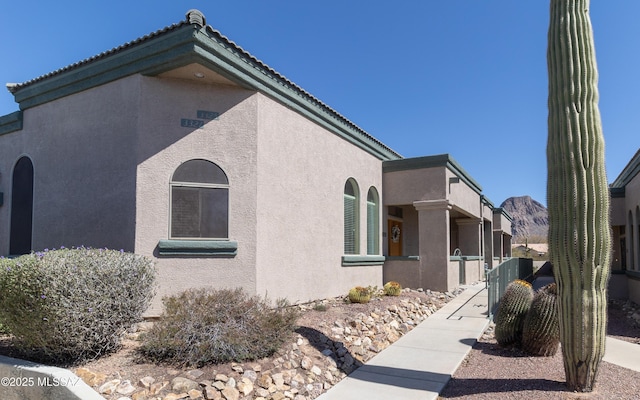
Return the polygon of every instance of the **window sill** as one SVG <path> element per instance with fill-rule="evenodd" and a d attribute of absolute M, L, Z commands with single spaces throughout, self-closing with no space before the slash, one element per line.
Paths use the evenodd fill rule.
<path fill-rule="evenodd" d="M 634 280 L 640 280 L 640 273 L 639 271 L 631 270 L 626 270 L 626 276 Z"/>
<path fill-rule="evenodd" d="M 165 257 L 178 257 L 182 256 L 195 257 L 235 257 L 237 253 L 237 248 L 238 244 L 236 241 L 222 240 L 160 240 L 158 244 L 158 255 Z"/>
<path fill-rule="evenodd" d="M 421 257 L 417 256 L 387 256 L 385 257 L 386 261 L 419 261 Z"/>
<path fill-rule="evenodd" d="M 372 266 L 383 265 L 385 260 L 385 256 L 373 255 L 344 255 L 342 258 L 342 266 Z"/>

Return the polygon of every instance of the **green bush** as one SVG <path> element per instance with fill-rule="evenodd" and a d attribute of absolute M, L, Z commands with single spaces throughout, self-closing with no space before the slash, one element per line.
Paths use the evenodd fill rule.
<path fill-rule="evenodd" d="M 142 336 L 141 356 L 148 360 L 182 366 L 191 366 L 200 367 L 207 364 L 223 363 L 231 361 L 241 362 L 269 356 L 276 352 L 293 332 L 299 313 L 294 307 L 290 307 L 285 300 L 277 300 L 275 308 L 265 297 L 249 296 L 241 289 L 229 290 L 192 289 L 163 299 L 165 309 L 160 318 L 147 333 Z"/>
<path fill-rule="evenodd" d="M 79 248 L 54 250 L 28 254 L 12 260 L 4 259 L 0 265 L 0 319 L 15 337 L 17 349 L 32 359 L 57 364 L 72 364 L 94 358 L 118 349 L 123 333 L 134 323 L 140 320 L 154 294 L 155 270 L 150 260 L 142 256 L 114 250 Z"/>

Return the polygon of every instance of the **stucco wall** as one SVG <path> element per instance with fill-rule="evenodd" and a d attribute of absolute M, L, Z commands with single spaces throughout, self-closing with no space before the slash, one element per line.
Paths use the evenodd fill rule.
<path fill-rule="evenodd" d="M 156 260 L 159 276 L 158 295 L 146 315 L 157 315 L 161 309 L 161 297 L 197 287 L 228 288 L 242 287 L 254 294 L 256 290 L 256 159 L 257 137 L 256 93 L 231 86 L 199 84 L 189 81 L 142 77 L 142 98 L 140 102 L 139 141 L 137 148 L 138 170 L 136 253 L 157 257 L 157 246 L 160 240 L 169 239 L 170 180 L 177 167 L 182 163 L 191 159 L 201 158 L 216 163 L 226 174 L 229 181 L 229 238 L 238 242 L 237 256 L 231 258 L 158 256 Z M 196 119 L 198 109 L 221 113 L 217 120 L 207 120 L 205 125 L 198 129 L 181 127 L 181 118 Z"/>
<path fill-rule="evenodd" d="M 346 293 L 351 286 L 382 285 L 382 266 L 341 266 L 341 258 L 344 253 L 344 206 L 343 197 L 345 181 L 350 178 L 356 179 L 359 189 L 360 240 L 359 245 L 361 256 L 366 254 L 366 201 L 368 189 L 373 185 L 382 197 L 382 172 L 381 161 L 291 110 L 262 95 L 258 95 L 258 133 L 257 244 L 257 292 L 273 298 L 286 297 L 293 302 L 301 302 Z"/>
<path fill-rule="evenodd" d="M 625 197 L 615 197 L 611 198 L 611 202 L 610 206 L 611 210 L 610 219 L 610 224 L 613 226 L 626 225 L 627 218 L 627 214 L 625 204 Z"/>
<path fill-rule="evenodd" d="M 399 171 L 386 172 L 383 177 L 384 193 L 384 201 L 385 205 L 398 205 L 413 204 L 414 201 L 423 200 L 437 200 L 447 198 L 446 167 L 432 167 L 434 168 L 415 169 Z"/>
<path fill-rule="evenodd" d="M 447 197 L 455 208 L 463 212 L 464 214 L 478 218 L 482 217 L 481 210 L 481 206 L 480 195 L 470 187 L 462 180 L 457 183 L 449 183 L 449 179 L 458 177 L 453 172 L 446 168 L 446 185 L 448 188 L 449 193 Z"/>
<path fill-rule="evenodd" d="M 107 247 L 132 251 L 134 246 L 135 206 L 135 150 L 136 106 L 139 96 L 139 81 L 135 76 L 112 84 L 101 86 L 25 110 L 23 130 L 0 136 L 0 172 L 2 176 L 2 190 L 5 194 L 5 205 L 0 208 L 0 254 L 7 254 L 9 249 L 11 182 L 13 167 L 20 156 L 26 155 L 33 161 L 34 171 L 33 249 L 79 246 Z"/>

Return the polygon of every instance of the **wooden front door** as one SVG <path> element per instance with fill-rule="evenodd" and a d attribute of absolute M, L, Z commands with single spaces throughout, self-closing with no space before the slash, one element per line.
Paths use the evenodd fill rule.
<path fill-rule="evenodd" d="M 402 222 L 393 220 L 388 220 L 388 246 L 389 256 L 402 256 L 402 239 L 403 237 Z"/>

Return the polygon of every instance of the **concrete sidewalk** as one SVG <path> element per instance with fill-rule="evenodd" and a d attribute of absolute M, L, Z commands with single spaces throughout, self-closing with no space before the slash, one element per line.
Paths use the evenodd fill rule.
<path fill-rule="evenodd" d="M 364 398 L 368 400 L 385 400 L 389 399 L 422 400 L 436 399 L 488 325 L 487 312 L 488 299 L 485 284 L 481 283 L 466 286 L 464 291 L 408 333 L 319 397 L 318 400 L 340 400 L 354 398 Z M 640 372 L 640 345 L 630 343 L 607 337 L 607 348 L 604 361 Z"/>
<path fill-rule="evenodd" d="M 640 345 L 608 337 L 607 337 L 605 354 L 603 361 L 615 364 L 624 368 L 640 372 Z"/>
<path fill-rule="evenodd" d="M 418 399 L 422 400 L 437 399 L 439 394 L 488 325 L 487 312 L 488 300 L 484 282 L 473 285 L 465 286 L 466 290 L 394 343 L 318 398 L 320 400 L 341 400 L 351 398 L 365 398 L 369 400 L 401 399 L 406 400 Z"/>

